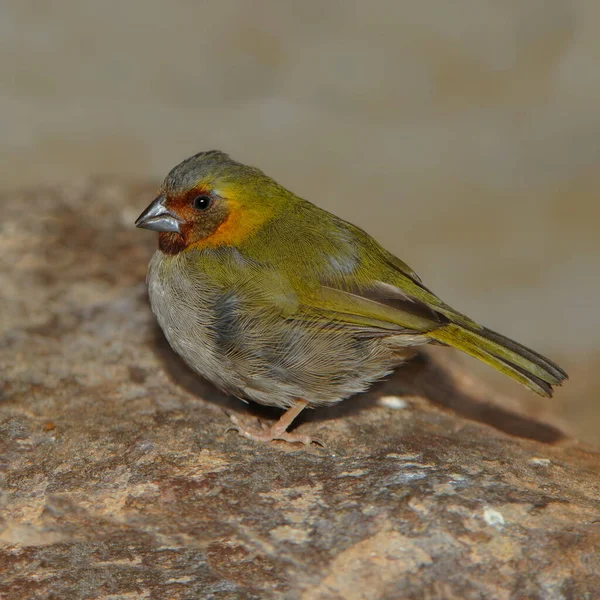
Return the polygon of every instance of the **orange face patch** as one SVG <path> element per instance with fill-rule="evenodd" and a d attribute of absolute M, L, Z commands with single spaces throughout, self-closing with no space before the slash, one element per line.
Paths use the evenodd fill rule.
<path fill-rule="evenodd" d="M 268 211 L 249 210 L 244 207 L 236 200 L 227 200 L 228 216 L 217 228 L 212 234 L 194 244 L 195 246 L 204 247 L 214 247 L 222 245 L 228 245 L 235 246 L 240 244 L 248 237 L 252 234 L 266 221 L 269 216 Z"/>

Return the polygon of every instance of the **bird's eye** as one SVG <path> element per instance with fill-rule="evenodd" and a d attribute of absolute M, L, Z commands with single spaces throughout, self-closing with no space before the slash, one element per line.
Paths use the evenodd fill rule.
<path fill-rule="evenodd" d="M 210 196 L 204 195 L 199 195 L 194 199 L 193 204 L 194 208 L 202 211 L 207 209 L 212 205 L 212 200 Z"/>

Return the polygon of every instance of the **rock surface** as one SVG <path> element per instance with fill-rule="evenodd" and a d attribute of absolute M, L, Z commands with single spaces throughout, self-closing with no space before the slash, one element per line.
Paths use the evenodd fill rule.
<path fill-rule="evenodd" d="M 497 396 L 451 365 L 448 351 L 425 355 L 370 392 L 332 409 L 310 412 L 298 428 L 327 441 L 328 450 L 274 444 L 258 445 L 224 431 L 229 423 L 224 408 L 253 419 L 243 403 L 229 399 L 189 372 L 169 349 L 155 325 L 147 303 L 143 278 L 154 240 L 130 225 L 148 199 L 148 190 L 108 181 L 3 196 L 0 244 L 2 311 L 0 318 L 0 453 L 3 477 L 0 541 L 0 597 L 12 600 L 38 598 L 277 598 L 304 599 L 488 598 L 591 599 L 600 596 L 600 494 L 598 453 L 564 438 L 559 427 L 517 413 L 511 401 Z M 276 413 L 250 408 L 262 418 L 273 418 Z"/>

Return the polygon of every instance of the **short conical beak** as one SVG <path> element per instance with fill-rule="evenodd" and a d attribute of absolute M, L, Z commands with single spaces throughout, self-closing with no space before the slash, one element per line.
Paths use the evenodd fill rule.
<path fill-rule="evenodd" d="M 180 219 L 164 206 L 165 197 L 161 194 L 145 209 L 135 222 L 136 227 L 143 228 L 160 232 L 173 232 L 180 233 Z"/>

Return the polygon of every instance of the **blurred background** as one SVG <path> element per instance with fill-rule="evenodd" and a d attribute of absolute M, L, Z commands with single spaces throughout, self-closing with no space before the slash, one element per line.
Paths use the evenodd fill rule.
<path fill-rule="evenodd" d="M 440 296 L 474 318 L 555 358 L 568 368 L 573 378 L 547 405 L 583 440 L 600 442 L 600 318 L 598 308 L 600 278 L 600 2 L 593 0 L 440 0 L 287 1 L 89 0 L 3 0 L 0 4 L 0 187 L 6 191 L 100 175 L 118 175 L 133 180 L 159 180 L 180 160 L 197 151 L 218 148 L 259 167 L 301 195 L 363 227 L 414 268 Z M 485 370 L 484 374 L 515 395 L 515 387 Z"/>

